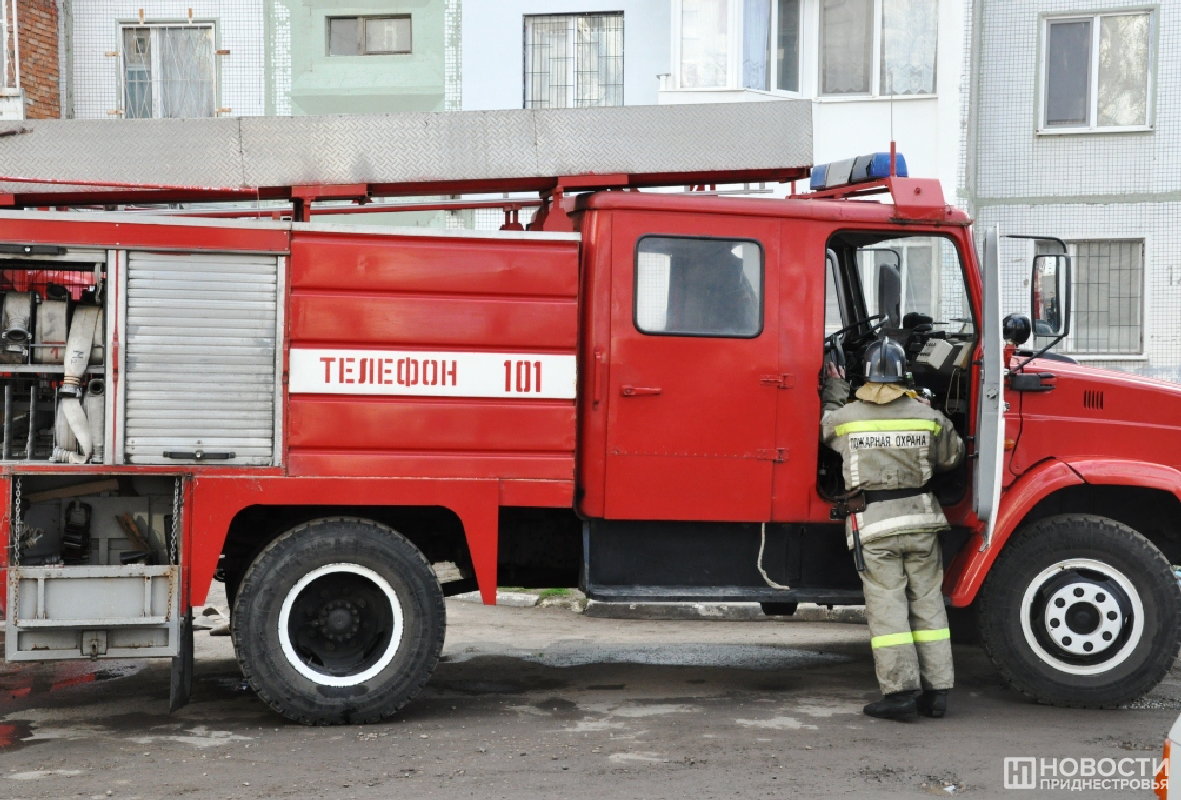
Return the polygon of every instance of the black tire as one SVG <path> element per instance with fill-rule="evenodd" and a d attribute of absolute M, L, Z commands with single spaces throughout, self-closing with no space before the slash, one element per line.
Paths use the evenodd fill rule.
<path fill-rule="evenodd" d="M 983 645 L 1004 679 L 1014 688 L 1041 702 L 1068 707 L 1108 708 L 1131 701 L 1153 688 L 1166 673 L 1178 652 L 1181 592 L 1167 560 L 1147 538 L 1120 522 L 1099 516 L 1075 514 L 1044 518 L 1017 532 L 998 558 L 982 588 L 979 603 L 980 632 Z"/>
<path fill-rule="evenodd" d="M 232 616 L 232 633 L 241 670 L 260 698 L 275 711 L 296 722 L 319 725 L 375 722 L 395 714 L 421 690 L 436 667 L 445 635 L 445 609 L 442 591 L 428 561 L 414 545 L 392 529 L 365 519 L 329 518 L 304 523 L 279 536 L 258 555 L 242 578 Z"/>

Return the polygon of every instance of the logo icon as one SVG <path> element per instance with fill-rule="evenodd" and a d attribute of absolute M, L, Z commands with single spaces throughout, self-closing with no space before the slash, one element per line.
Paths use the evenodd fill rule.
<path fill-rule="evenodd" d="M 1004 789 L 1029 790 L 1037 788 L 1036 765 L 1037 767 L 1036 757 L 1005 757 L 1003 762 L 1004 778 Z"/>

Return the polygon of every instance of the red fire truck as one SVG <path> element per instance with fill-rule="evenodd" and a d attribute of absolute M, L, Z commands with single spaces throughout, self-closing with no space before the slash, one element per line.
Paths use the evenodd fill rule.
<path fill-rule="evenodd" d="M 581 587 L 592 599 L 754 601 L 781 615 L 803 602 L 852 605 L 862 596 L 831 499 L 842 491 L 835 457 L 818 444 L 819 376 L 826 347 L 842 350 L 855 380 L 861 349 L 884 333 L 906 346 L 915 379 L 969 442 L 970 459 L 933 485 L 954 528 L 944 539 L 947 593 L 1014 688 L 1049 704 L 1109 707 L 1138 697 L 1161 680 L 1177 652 L 1180 593 L 1169 562 L 1181 560 L 1181 388 L 1087 367 L 1045 349 L 1068 331 L 1069 258 L 1028 241 L 1032 318 L 1010 317 L 1002 340 L 995 230 L 983 238 L 980 264 L 966 215 L 945 205 L 938 182 L 906 177 L 900 160 L 881 154 L 812 170 L 812 190 L 783 199 L 638 189 L 803 180 L 810 146 L 798 105 L 769 103 L 741 109 L 707 107 L 248 121 L 151 121 L 133 129 L 140 146 L 123 160 L 171 181 L 99 161 L 120 179 L 88 177 L 85 158 L 58 159 L 130 128 L 30 122 L 0 141 L 5 170 L 0 225 L 2 435 L 0 468 L 7 659 L 173 657 L 174 704 L 185 701 L 192 662 L 191 611 L 219 578 L 232 605 L 232 640 L 249 685 L 278 713 L 305 723 L 369 722 L 395 714 L 428 682 L 444 641 L 444 597 L 475 588 L 492 604 L 498 585 Z M 321 214 L 395 209 L 420 215 L 490 206 L 505 209 L 505 230 L 479 231 L 320 223 Z M 199 188 L 187 172 L 229 164 L 239 177 Z M 604 142 L 601 172 L 579 173 L 586 142 Z M 497 154 L 506 128 L 528 153 Z M 541 205 L 527 231 L 515 222 L 521 207 Z M 71 185 L 29 182 L 55 167 Z M 399 206 L 373 200 L 415 194 L 433 198 Z M 161 205 L 206 202 L 197 217 Z M 275 143 L 285 130 L 303 151 Z M 540 194 L 476 198 L 497 190 Z"/>

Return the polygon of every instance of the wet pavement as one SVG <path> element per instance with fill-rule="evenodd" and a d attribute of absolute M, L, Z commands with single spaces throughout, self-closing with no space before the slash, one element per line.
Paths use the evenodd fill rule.
<path fill-rule="evenodd" d="M 265 708 L 244 685 L 228 639 L 199 632 L 193 702 L 176 714 L 168 714 L 168 660 L 0 664 L 0 798 L 305 798 L 530 798 L 552 793 L 609 798 L 648 798 L 1014 796 L 1001 785 L 1004 756 L 1121 758 L 1158 756 L 1162 736 L 1181 708 L 1181 671 L 1176 669 L 1146 701 L 1130 709 L 1096 712 L 1037 706 L 1008 691 L 978 649 L 956 647 L 958 682 L 949 718 L 900 724 L 865 718 L 859 707 L 876 696 L 865 626 L 777 619 L 754 622 L 590 619 L 562 609 L 489 608 L 449 601 L 449 633 L 443 661 L 424 693 L 392 722 L 364 727 L 309 728 L 288 723 Z M 1043 796 L 1110 797 L 1119 793 L 1062 792 Z"/>

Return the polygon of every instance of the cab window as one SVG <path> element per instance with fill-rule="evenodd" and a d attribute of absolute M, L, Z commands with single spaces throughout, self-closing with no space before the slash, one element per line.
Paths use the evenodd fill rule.
<path fill-rule="evenodd" d="M 750 240 L 692 237 L 646 236 L 639 241 L 636 252 L 634 321 L 638 330 L 646 334 L 715 337 L 750 338 L 758 336 L 762 328 L 763 251 L 759 244 Z"/>
<path fill-rule="evenodd" d="M 968 310 L 967 297 L 960 260 L 953 243 L 946 238 L 933 236 L 912 236 L 865 244 L 857 249 L 856 256 L 867 312 L 871 315 L 880 315 L 885 329 L 892 330 L 913 328 L 916 319 L 928 317 L 933 329 L 951 335 L 971 335 L 975 330 Z"/>

